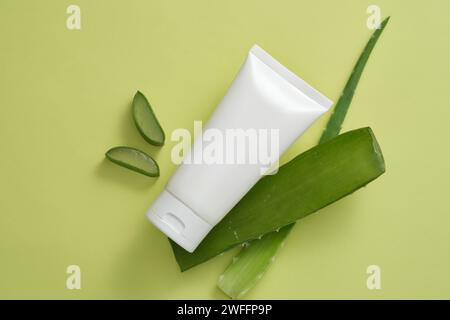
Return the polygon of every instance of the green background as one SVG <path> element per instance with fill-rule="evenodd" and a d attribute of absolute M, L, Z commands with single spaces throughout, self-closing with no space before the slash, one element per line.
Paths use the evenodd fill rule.
<path fill-rule="evenodd" d="M 162 148 L 151 147 L 140 137 L 132 122 L 129 105 L 136 90 L 142 90 L 149 98 L 169 138 L 172 130 L 182 127 L 192 130 L 193 120 L 207 120 L 238 70 L 252 44 L 257 43 L 284 64 L 333 100 L 337 100 L 355 62 L 371 33 L 366 26 L 368 4 L 380 5 L 382 16 L 393 16 L 367 64 L 343 130 L 372 126 L 383 150 L 388 172 L 367 187 L 298 223 L 268 273 L 246 298 L 450 298 L 450 213 L 448 200 L 450 187 L 449 163 L 450 85 L 450 2 L 446 0 L 414 1 L 326 1 L 198 0 L 188 1 L 114 1 L 108 0 L 46 1 L 0 0 L 0 6 L 0 298 L 227 298 L 214 285 L 236 251 L 232 251 L 185 273 L 180 273 L 166 238 L 147 221 L 144 214 L 176 168 L 170 161 L 171 140 Z M 115 145 L 128 145 L 140 148 L 155 156 L 163 174 L 156 180 L 130 172 L 104 160 L 104 152 Z M 283 162 L 316 144 L 329 114 L 318 121 L 283 157 Z M 82 30 L 72 32 L 66 28 L 66 8 L 70 3 L 81 6 Z M 82 272 L 82 290 L 66 290 L 66 267 L 72 264 L 80 265 Z M 366 267 L 373 264 L 381 266 L 382 289 L 370 291 L 366 286 Z"/>

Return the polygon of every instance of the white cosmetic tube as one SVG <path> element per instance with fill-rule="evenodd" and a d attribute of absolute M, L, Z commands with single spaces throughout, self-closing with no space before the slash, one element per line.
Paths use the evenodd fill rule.
<path fill-rule="evenodd" d="M 276 163 L 279 157 L 316 119 L 327 111 L 332 104 L 330 100 L 286 68 L 255 44 L 251 49 L 244 64 L 231 85 L 229 89 L 204 128 L 204 135 L 196 139 L 191 150 L 186 154 L 185 159 L 201 154 L 207 148 L 206 131 L 212 130 L 226 138 L 225 145 L 230 132 L 236 132 L 277 133 L 276 148 L 278 152 L 270 157 L 270 163 Z M 147 216 L 154 225 L 187 251 L 192 252 L 216 224 L 228 213 L 262 176 L 263 170 L 267 169 L 267 163 L 246 161 L 234 163 L 227 161 L 227 156 L 236 149 L 227 145 L 223 149 L 224 161 L 213 163 L 207 161 L 181 164 L 170 179 L 165 188 L 148 211 Z M 261 135 L 257 145 L 261 148 L 273 149 L 274 141 L 260 138 L 268 136 Z M 245 149 L 244 153 L 250 157 L 253 150 Z"/>

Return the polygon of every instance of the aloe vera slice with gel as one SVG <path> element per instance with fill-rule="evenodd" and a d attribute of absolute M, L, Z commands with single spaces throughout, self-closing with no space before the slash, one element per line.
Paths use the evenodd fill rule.
<path fill-rule="evenodd" d="M 145 96 L 139 91 L 137 91 L 134 97 L 133 102 L 133 118 L 136 126 L 138 130 L 145 140 L 149 143 L 156 146 L 163 146 L 165 139 L 165 135 L 163 130 L 157 119 L 155 114 L 150 104 Z"/>
<path fill-rule="evenodd" d="M 134 148 L 121 146 L 119 147 L 115 147 L 107 151 L 105 155 L 109 160 L 118 165 L 150 177 L 159 177 L 159 167 L 156 161 L 150 156 L 142 151 Z"/>

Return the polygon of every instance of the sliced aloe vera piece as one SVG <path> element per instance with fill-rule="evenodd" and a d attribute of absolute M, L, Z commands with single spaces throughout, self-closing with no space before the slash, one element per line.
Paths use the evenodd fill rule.
<path fill-rule="evenodd" d="M 106 152 L 105 156 L 114 163 L 126 168 L 150 177 L 159 177 L 159 167 L 156 161 L 152 157 L 140 150 L 129 147 L 121 146 L 112 148 Z"/>
<path fill-rule="evenodd" d="M 137 91 L 134 97 L 133 102 L 133 118 L 137 128 L 140 133 L 147 142 L 153 145 L 160 146 L 164 144 L 165 139 L 165 135 L 163 130 L 157 119 L 155 114 L 150 104 L 145 96 L 139 91 Z"/>
<path fill-rule="evenodd" d="M 376 178 L 384 172 L 384 163 L 381 151 L 370 128 L 362 128 L 341 135 L 327 142 L 317 146 L 301 154 L 280 168 L 276 175 L 268 176 L 261 179 L 208 235 L 193 253 L 188 252 L 172 242 L 172 246 L 178 263 L 182 271 L 186 270 L 207 260 L 226 250 L 244 242 L 258 238 L 262 235 L 294 222 L 357 190 Z"/>
<path fill-rule="evenodd" d="M 264 236 L 261 240 L 254 240 L 239 253 L 236 260 L 225 270 L 224 274 L 219 277 L 219 288 L 230 297 L 235 298 L 241 297 L 259 281 L 269 266 L 270 262 L 274 260 L 278 249 L 285 240 L 295 223 L 282 228 L 278 234 L 272 234 Z M 378 39 L 389 21 L 389 17 L 382 22 L 380 29 L 376 29 L 359 58 L 352 72 L 336 105 L 324 131 L 321 136 L 319 144 L 329 140 L 338 135 L 340 131 L 351 102 L 358 83 L 367 61 Z M 239 258 L 244 256 L 244 259 Z"/>
<path fill-rule="evenodd" d="M 231 298 L 236 299 L 242 296 L 255 285 L 262 276 L 273 261 L 277 251 L 282 245 L 284 240 L 294 224 L 291 224 L 278 231 L 269 233 L 263 236 L 262 240 L 256 240 L 252 241 L 236 256 L 223 274 L 219 276 L 218 287 Z"/>

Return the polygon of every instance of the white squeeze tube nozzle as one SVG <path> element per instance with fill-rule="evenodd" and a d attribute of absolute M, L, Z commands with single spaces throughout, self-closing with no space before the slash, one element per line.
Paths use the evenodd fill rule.
<path fill-rule="evenodd" d="M 226 137 L 224 144 L 228 143 L 229 132 L 247 133 L 247 139 L 252 132 L 277 132 L 277 156 L 271 156 L 270 164 L 277 163 L 279 157 L 316 119 L 327 111 L 332 104 L 330 100 L 286 68 L 255 44 L 249 52 L 246 60 L 224 97 L 203 129 L 204 134 L 195 140 L 191 150 L 187 152 L 184 159 L 192 159 L 192 155 L 205 152 L 209 145 L 205 143 L 207 130 L 211 130 L 215 137 Z M 193 252 L 210 231 L 240 200 L 262 176 L 263 169 L 267 167 L 267 163 L 235 163 L 227 161 L 234 157 L 235 148 L 225 145 L 223 150 L 223 161 L 209 162 L 195 162 L 184 161 L 177 169 L 170 179 L 165 188 L 148 211 L 147 216 L 153 224 L 179 245 L 189 252 Z M 269 149 L 273 147 L 273 141 L 261 139 L 261 135 L 257 145 Z M 251 155 L 250 144 L 242 150 L 246 156 Z"/>

